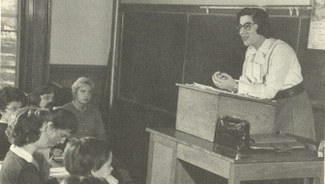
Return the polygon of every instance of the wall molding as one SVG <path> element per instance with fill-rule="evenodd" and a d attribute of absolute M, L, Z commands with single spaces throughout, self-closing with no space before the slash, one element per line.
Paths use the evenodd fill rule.
<path fill-rule="evenodd" d="M 312 5 L 311 0 L 285 0 L 287 1 L 279 0 L 271 0 L 273 1 L 265 0 L 244 0 L 240 1 L 236 0 L 217 0 L 219 1 L 213 0 L 162 0 L 121 0 L 121 4 L 159 4 L 180 5 L 262 5 L 260 6 L 269 5 Z"/>

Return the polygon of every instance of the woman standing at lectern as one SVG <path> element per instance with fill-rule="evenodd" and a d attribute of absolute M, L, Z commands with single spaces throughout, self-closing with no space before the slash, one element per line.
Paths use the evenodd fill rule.
<path fill-rule="evenodd" d="M 263 99 L 276 99 L 280 106 L 277 111 L 276 125 L 277 131 L 282 131 L 309 138 L 315 139 L 314 120 L 310 101 L 303 87 L 303 78 L 301 72 L 301 68 L 296 53 L 288 44 L 281 40 L 273 38 L 273 34 L 270 26 L 268 14 L 264 10 L 257 8 L 245 8 L 237 13 L 238 24 L 237 28 L 244 45 L 248 46 L 243 67 L 242 74 L 238 80 L 234 80 L 230 75 L 218 71 L 212 75 L 212 79 L 215 85 L 219 88 L 224 89 L 246 95 L 257 97 Z"/>

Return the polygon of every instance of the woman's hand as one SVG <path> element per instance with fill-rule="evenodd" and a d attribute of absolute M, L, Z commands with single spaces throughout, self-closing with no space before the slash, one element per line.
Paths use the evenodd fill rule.
<path fill-rule="evenodd" d="M 238 87 L 238 83 L 229 75 L 226 73 L 222 73 L 218 71 L 212 75 L 212 79 L 217 88 L 224 89 L 230 91 L 237 92 Z"/>
<path fill-rule="evenodd" d="M 63 151 L 61 149 L 57 148 L 53 148 L 51 151 L 52 155 L 55 157 L 61 157 L 63 155 Z"/>
<path fill-rule="evenodd" d="M 106 178 L 105 178 L 108 183 L 111 184 L 118 184 L 119 183 L 118 180 L 111 175 L 109 176 Z"/>
<path fill-rule="evenodd" d="M 318 152 L 319 156 L 323 156 L 322 157 L 324 156 L 324 152 L 325 148 L 324 150 L 325 144 L 324 146 L 325 142 L 323 139 L 320 143 L 319 147 L 318 148 Z"/>

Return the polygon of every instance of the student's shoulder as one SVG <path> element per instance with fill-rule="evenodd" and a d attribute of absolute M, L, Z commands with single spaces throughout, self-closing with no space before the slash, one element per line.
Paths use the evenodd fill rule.
<path fill-rule="evenodd" d="M 70 103 L 67 103 L 57 108 L 65 109 L 66 110 L 70 110 L 74 108 L 74 106 L 72 102 L 68 102 Z"/>
<path fill-rule="evenodd" d="M 25 168 L 27 166 L 27 162 L 15 154 L 11 151 L 9 151 L 4 160 L 2 163 L 1 172 L 6 172 L 16 174 L 14 173 L 18 173 Z"/>

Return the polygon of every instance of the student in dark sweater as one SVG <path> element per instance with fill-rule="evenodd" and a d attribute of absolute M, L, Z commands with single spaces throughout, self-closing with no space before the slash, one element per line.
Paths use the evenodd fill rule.
<path fill-rule="evenodd" d="M 49 174 L 49 166 L 42 156 L 42 155 L 37 154 L 39 150 L 52 147 L 57 144 L 65 141 L 66 138 L 70 137 L 71 133 L 75 132 L 77 128 L 77 121 L 74 115 L 70 112 L 62 109 L 52 110 L 44 110 L 33 107 L 26 107 L 15 112 L 8 121 L 8 127 L 6 132 L 8 136 L 9 140 L 12 144 L 8 153 L 3 161 L 0 173 L 0 184 L 43 184 L 47 182 Z"/>
<path fill-rule="evenodd" d="M 90 103 L 94 93 L 95 85 L 94 81 L 89 78 L 85 77 L 80 77 L 73 83 L 72 88 L 73 101 L 62 106 L 62 108 L 67 110 L 73 113 L 76 117 L 78 121 L 78 129 L 76 133 L 71 136 L 78 138 L 89 136 L 96 137 L 96 139 L 107 141 L 107 137 L 101 113 L 95 106 Z"/>
<path fill-rule="evenodd" d="M 23 92 L 17 88 L 9 86 L 2 86 L 4 87 L 0 87 L 0 160 L 3 160 L 8 151 L 11 144 L 9 142 L 5 132 L 7 128 L 8 125 L 7 125 L 9 117 L 17 110 L 26 105 L 27 98 Z"/>

